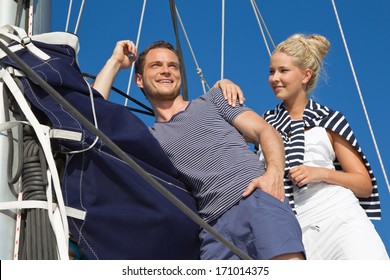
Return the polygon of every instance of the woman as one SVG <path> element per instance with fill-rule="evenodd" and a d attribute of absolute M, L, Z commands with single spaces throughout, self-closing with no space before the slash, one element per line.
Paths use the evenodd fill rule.
<path fill-rule="evenodd" d="M 308 259 L 389 259 L 383 243 L 364 210 L 376 217 L 380 217 L 380 209 L 376 183 L 369 164 L 361 151 L 347 122 L 340 112 L 334 111 L 309 99 L 308 94 L 314 89 L 322 66 L 322 62 L 330 47 L 329 41 L 321 35 L 309 35 L 295 34 L 277 46 L 270 59 L 270 68 L 269 83 L 277 98 L 284 101 L 273 110 L 267 111 L 264 115 L 265 120 L 275 127 L 281 134 L 285 144 L 286 158 L 285 188 L 303 231 L 303 239 Z M 262 153 L 259 147 L 260 159 Z"/>

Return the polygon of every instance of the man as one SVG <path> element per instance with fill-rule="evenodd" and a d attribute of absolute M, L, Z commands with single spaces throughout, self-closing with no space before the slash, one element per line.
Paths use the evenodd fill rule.
<path fill-rule="evenodd" d="M 180 93 L 181 82 L 179 57 L 173 47 L 168 43 L 160 41 L 153 44 L 140 54 L 135 66 L 135 82 L 151 103 L 155 114 L 156 122 L 151 131 L 179 172 L 179 179 L 190 187 L 197 202 L 200 216 L 235 245 L 254 259 L 305 259 L 300 227 L 291 208 L 285 200 L 283 184 L 284 160 L 284 148 L 279 134 L 258 115 L 244 105 L 230 106 L 217 87 L 222 87 L 227 93 L 232 88 L 227 81 L 219 81 L 210 92 L 190 102 L 183 99 Z M 113 54 L 97 77 L 94 87 L 107 98 L 114 79 L 119 70 L 129 67 L 135 60 L 137 52 L 133 43 L 129 41 L 122 41 L 117 43 Z M 203 230 L 200 235 L 202 244 L 201 259 L 238 259 L 231 251 L 212 237 L 207 231 Z M 266 159 L 266 169 L 247 145 L 246 141 L 261 145 Z"/>

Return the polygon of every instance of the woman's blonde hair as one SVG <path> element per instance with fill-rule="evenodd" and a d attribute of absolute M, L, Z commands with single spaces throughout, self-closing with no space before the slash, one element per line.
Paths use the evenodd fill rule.
<path fill-rule="evenodd" d="M 330 43 L 324 36 L 316 34 L 309 35 L 299 34 L 294 34 L 281 43 L 274 49 L 273 53 L 278 52 L 284 53 L 293 57 L 294 64 L 301 69 L 304 70 L 308 68 L 312 70 L 313 74 L 307 85 L 307 91 L 309 92 L 313 90 L 317 83 L 318 77 L 321 71 L 323 64 L 323 60 L 328 52 L 330 47 Z"/>

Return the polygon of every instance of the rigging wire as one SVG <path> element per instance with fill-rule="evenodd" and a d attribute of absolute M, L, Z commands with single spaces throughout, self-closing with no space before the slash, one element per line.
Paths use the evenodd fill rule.
<path fill-rule="evenodd" d="M 182 95 L 184 100 L 188 100 L 188 94 L 187 77 L 185 69 L 184 57 L 182 51 L 179 35 L 178 33 L 177 20 L 175 5 L 175 1 L 174 0 L 170 0 L 169 2 L 171 14 L 172 23 L 173 23 L 174 32 L 176 40 L 176 47 L 178 54 L 180 58 L 181 66 L 180 64 L 181 82 Z"/>
<path fill-rule="evenodd" d="M 83 11 L 84 10 L 85 0 L 82 0 L 81 6 L 79 12 L 76 24 L 74 31 L 74 34 L 77 34 L 79 25 L 80 24 L 81 18 Z"/>
<path fill-rule="evenodd" d="M 222 14 L 221 31 L 221 75 L 220 79 L 222 80 L 224 77 L 224 49 L 225 31 L 225 0 L 222 0 Z"/>
<path fill-rule="evenodd" d="M 65 32 L 68 32 L 68 29 L 70 18 L 72 7 L 72 2 L 74 1 L 70 0 L 69 0 L 69 4 L 67 18 L 65 30 Z"/>
<path fill-rule="evenodd" d="M 136 43 L 136 48 L 138 49 L 139 42 L 142 28 L 144 16 L 146 5 L 147 0 L 144 0 L 143 5 L 141 12 L 141 15 L 138 29 Z M 130 91 L 132 80 L 134 69 L 135 66 L 134 63 L 131 66 L 131 67 L 128 84 L 126 94 L 128 96 L 130 96 Z M 128 100 L 128 98 L 125 98 L 124 106 L 127 106 Z"/>
<path fill-rule="evenodd" d="M 17 0 L 17 7 L 15 19 L 15 26 L 21 26 L 21 22 L 23 10 L 23 6 L 25 5 L 25 0 Z"/>
<path fill-rule="evenodd" d="M 269 40 L 270 40 L 273 47 L 274 49 L 275 47 L 275 45 L 273 41 L 269 31 L 262 16 L 258 7 L 255 1 L 256 0 L 250 0 L 251 3 L 257 20 L 262 36 L 269 55 L 270 56 L 271 56 L 271 52 L 266 38 L 264 32 L 263 27 L 263 25 L 267 33 Z"/>
<path fill-rule="evenodd" d="M 79 11 L 77 20 L 74 31 L 74 34 L 77 34 L 79 26 L 81 20 L 81 16 L 82 16 L 85 4 L 85 0 L 82 0 Z M 70 19 L 72 7 L 73 5 L 73 1 L 71 0 L 69 0 L 69 4 L 67 17 L 65 29 L 65 32 L 68 32 Z"/>
<path fill-rule="evenodd" d="M 209 91 L 210 89 L 210 87 L 205 79 L 203 75 L 202 70 L 199 66 L 198 62 L 196 58 L 192 47 L 188 36 L 183 23 L 180 16 L 179 12 L 176 6 L 175 5 L 177 15 L 185 37 L 191 53 L 196 66 L 196 71 L 200 78 L 202 84 L 203 92 L 206 93 L 206 90 L 205 85 Z"/>
<path fill-rule="evenodd" d="M 331 0 L 334 10 L 336 18 L 339 28 L 346 52 L 352 72 L 354 79 L 358 92 L 362 105 L 365 115 L 369 128 L 371 136 L 372 137 L 375 148 L 382 170 L 389 192 L 390 192 L 390 187 L 384 166 L 381 157 L 376 141 L 367 111 L 357 78 L 352 61 L 349 51 L 348 47 L 343 31 L 336 6 L 334 0 Z"/>
<path fill-rule="evenodd" d="M 275 44 L 269 31 L 263 18 L 257 5 L 255 1 L 254 0 L 255 7 L 258 14 L 265 29 L 269 39 L 270 40 L 273 47 L 274 48 L 275 48 Z"/>

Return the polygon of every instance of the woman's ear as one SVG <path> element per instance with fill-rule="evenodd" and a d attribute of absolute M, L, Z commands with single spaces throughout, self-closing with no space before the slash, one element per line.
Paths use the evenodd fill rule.
<path fill-rule="evenodd" d="M 312 69 L 308 68 L 305 70 L 304 77 L 304 78 L 302 82 L 304 83 L 308 83 L 312 76 Z"/>

